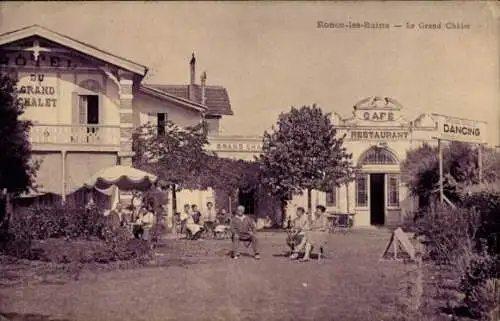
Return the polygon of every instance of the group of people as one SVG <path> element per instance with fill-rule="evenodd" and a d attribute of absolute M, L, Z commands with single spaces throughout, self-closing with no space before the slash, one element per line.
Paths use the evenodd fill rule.
<path fill-rule="evenodd" d="M 206 211 L 202 214 L 196 205 L 185 204 L 183 212 L 177 213 L 181 229 L 181 233 L 186 235 L 189 240 L 198 240 L 205 231 L 215 234 L 217 228 L 224 226 L 231 235 L 232 245 L 232 258 L 237 259 L 241 256 L 239 250 L 241 242 L 252 248 L 255 259 L 260 259 L 260 246 L 256 231 L 256 225 L 253 219 L 245 215 L 245 207 L 240 205 L 232 216 L 224 210 L 216 211 L 212 202 L 207 202 Z M 299 253 L 304 252 L 304 256 L 301 261 L 308 261 L 314 248 L 319 248 L 318 259 L 323 255 L 329 223 L 326 214 L 326 207 L 318 205 L 313 215 L 307 215 L 303 207 L 298 207 L 296 211 L 296 217 L 287 228 L 287 245 L 291 248 L 290 256 L 292 260 L 298 259 Z M 108 215 L 112 226 L 132 226 L 132 231 L 135 238 L 147 239 L 156 219 L 152 204 L 147 202 L 136 208 L 132 205 L 128 206 L 120 202 Z"/>
<path fill-rule="evenodd" d="M 217 225 L 227 226 L 231 219 L 227 214 L 227 213 L 224 209 L 219 212 L 215 209 L 212 202 L 207 202 L 206 206 L 206 210 L 203 214 L 198 210 L 198 206 L 195 204 L 190 205 L 186 203 L 182 212 L 177 214 L 180 225 L 180 233 L 186 235 L 188 239 L 195 240 L 200 238 L 204 231 L 208 231 L 210 233 L 215 233 Z"/>
<path fill-rule="evenodd" d="M 326 244 L 329 222 L 326 213 L 326 209 L 323 205 L 318 205 L 313 216 L 306 215 L 304 207 L 297 208 L 297 216 L 288 230 L 287 244 L 291 249 L 290 259 L 294 260 L 298 259 L 299 253 L 304 251 L 304 256 L 300 261 L 308 261 L 315 246 L 319 248 L 318 258 L 320 259 L 324 252 L 324 248 Z M 230 229 L 232 236 L 232 256 L 235 260 L 239 258 L 239 252 L 240 242 L 247 242 L 249 247 L 251 246 L 253 250 L 255 259 L 260 259 L 259 241 L 256 234 L 256 229 L 254 221 L 249 217 L 244 215 L 244 206 L 238 206 L 235 217 L 231 220 Z"/>
<path fill-rule="evenodd" d="M 324 247 L 326 244 L 326 235 L 328 232 L 329 222 L 326 213 L 326 209 L 323 205 L 318 205 L 314 214 L 313 217 L 305 214 L 305 209 L 302 207 L 298 207 L 296 212 L 297 216 L 288 232 L 287 244 L 291 249 L 290 259 L 294 260 L 298 258 L 300 252 L 304 251 L 304 256 L 301 261 L 309 261 L 312 250 L 316 247 L 319 247 L 318 259 L 324 254 Z"/>
<path fill-rule="evenodd" d="M 136 207 L 132 204 L 128 206 L 122 202 L 118 202 L 115 208 L 105 215 L 108 216 L 112 226 L 120 226 L 124 227 L 131 226 L 134 237 L 140 239 L 148 239 L 150 231 L 155 222 L 155 216 L 153 206 L 149 203 L 143 204 L 140 206 Z"/>

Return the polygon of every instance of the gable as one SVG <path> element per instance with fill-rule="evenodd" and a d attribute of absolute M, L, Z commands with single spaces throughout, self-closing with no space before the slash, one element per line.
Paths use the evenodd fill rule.
<path fill-rule="evenodd" d="M 42 27 L 35 25 L 0 35 L 0 66 L 22 67 L 24 66 L 60 68 L 58 67 L 72 68 L 76 68 L 92 64 L 111 65 L 133 73 L 143 78 L 147 72 L 146 67 L 71 38 Z"/>

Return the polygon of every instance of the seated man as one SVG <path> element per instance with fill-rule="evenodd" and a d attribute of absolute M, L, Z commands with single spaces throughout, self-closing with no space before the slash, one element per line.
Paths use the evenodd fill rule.
<path fill-rule="evenodd" d="M 194 215 L 190 215 L 187 219 L 185 224 L 187 236 L 186 238 L 192 240 L 198 240 L 201 236 L 204 229 L 201 225 L 196 223 Z"/>
<path fill-rule="evenodd" d="M 152 210 L 149 206 L 145 206 L 141 211 L 138 218 L 135 223 L 134 234 L 135 237 L 147 240 L 150 238 L 150 233 L 151 229 L 154 224 L 155 218 Z"/>
<path fill-rule="evenodd" d="M 307 216 L 303 207 L 298 207 L 296 212 L 297 216 L 293 222 L 291 237 L 293 241 L 291 246 L 292 250 L 292 253 L 290 257 L 291 260 L 297 259 L 300 252 L 305 248 L 306 244 L 306 232 L 309 228 L 309 220 Z"/>
<path fill-rule="evenodd" d="M 256 230 L 254 222 L 248 216 L 244 215 L 245 207 L 240 205 L 237 209 L 236 214 L 231 221 L 230 225 L 230 229 L 232 234 L 233 258 L 235 259 L 239 258 L 239 241 L 248 241 L 253 248 L 254 254 L 255 259 L 260 259 L 259 250 L 259 243 L 256 234 Z"/>
<path fill-rule="evenodd" d="M 318 260 L 320 260 L 323 254 L 324 248 L 326 244 L 328 235 L 328 220 L 326 216 L 326 209 L 323 205 L 318 205 L 314 215 L 314 219 L 311 224 L 309 229 L 310 230 L 306 232 L 307 238 L 305 249 L 305 254 L 303 260 L 305 261 L 309 260 L 313 247 L 319 247 L 320 251 L 318 255 Z"/>

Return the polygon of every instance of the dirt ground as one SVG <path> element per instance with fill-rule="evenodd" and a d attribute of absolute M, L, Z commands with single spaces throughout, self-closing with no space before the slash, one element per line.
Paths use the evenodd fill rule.
<path fill-rule="evenodd" d="M 342 321 L 357 320 L 395 320 L 398 313 L 396 306 L 406 274 L 411 267 L 402 263 L 378 261 L 390 236 L 390 232 L 383 230 L 356 230 L 348 234 L 331 234 L 325 259 L 318 263 L 314 260 L 306 263 L 290 262 L 284 254 L 287 250 L 284 233 L 274 232 L 260 232 L 262 260 L 258 261 L 244 255 L 238 260 L 231 260 L 227 255 L 230 249 L 229 240 L 166 240 L 166 245 L 158 249 L 154 266 L 112 271 L 81 271 L 77 277 L 64 280 L 47 278 L 0 285 L 0 314 L 11 320 L 212 320 L 336 320 Z"/>

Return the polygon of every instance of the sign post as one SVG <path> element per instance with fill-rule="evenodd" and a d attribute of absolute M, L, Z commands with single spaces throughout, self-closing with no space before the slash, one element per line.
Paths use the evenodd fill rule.
<path fill-rule="evenodd" d="M 439 183 L 440 199 L 441 204 L 444 200 L 444 196 L 443 167 L 443 148 L 441 139 L 438 138 L 438 147 L 439 167 Z"/>
<path fill-rule="evenodd" d="M 478 153 L 478 158 L 479 180 L 482 181 L 482 146 L 486 141 L 486 122 L 437 114 L 431 114 L 437 120 L 437 134 L 439 157 L 439 178 L 440 200 L 442 202 L 444 201 L 443 180 L 443 151 L 442 140 L 479 144 Z"/>

